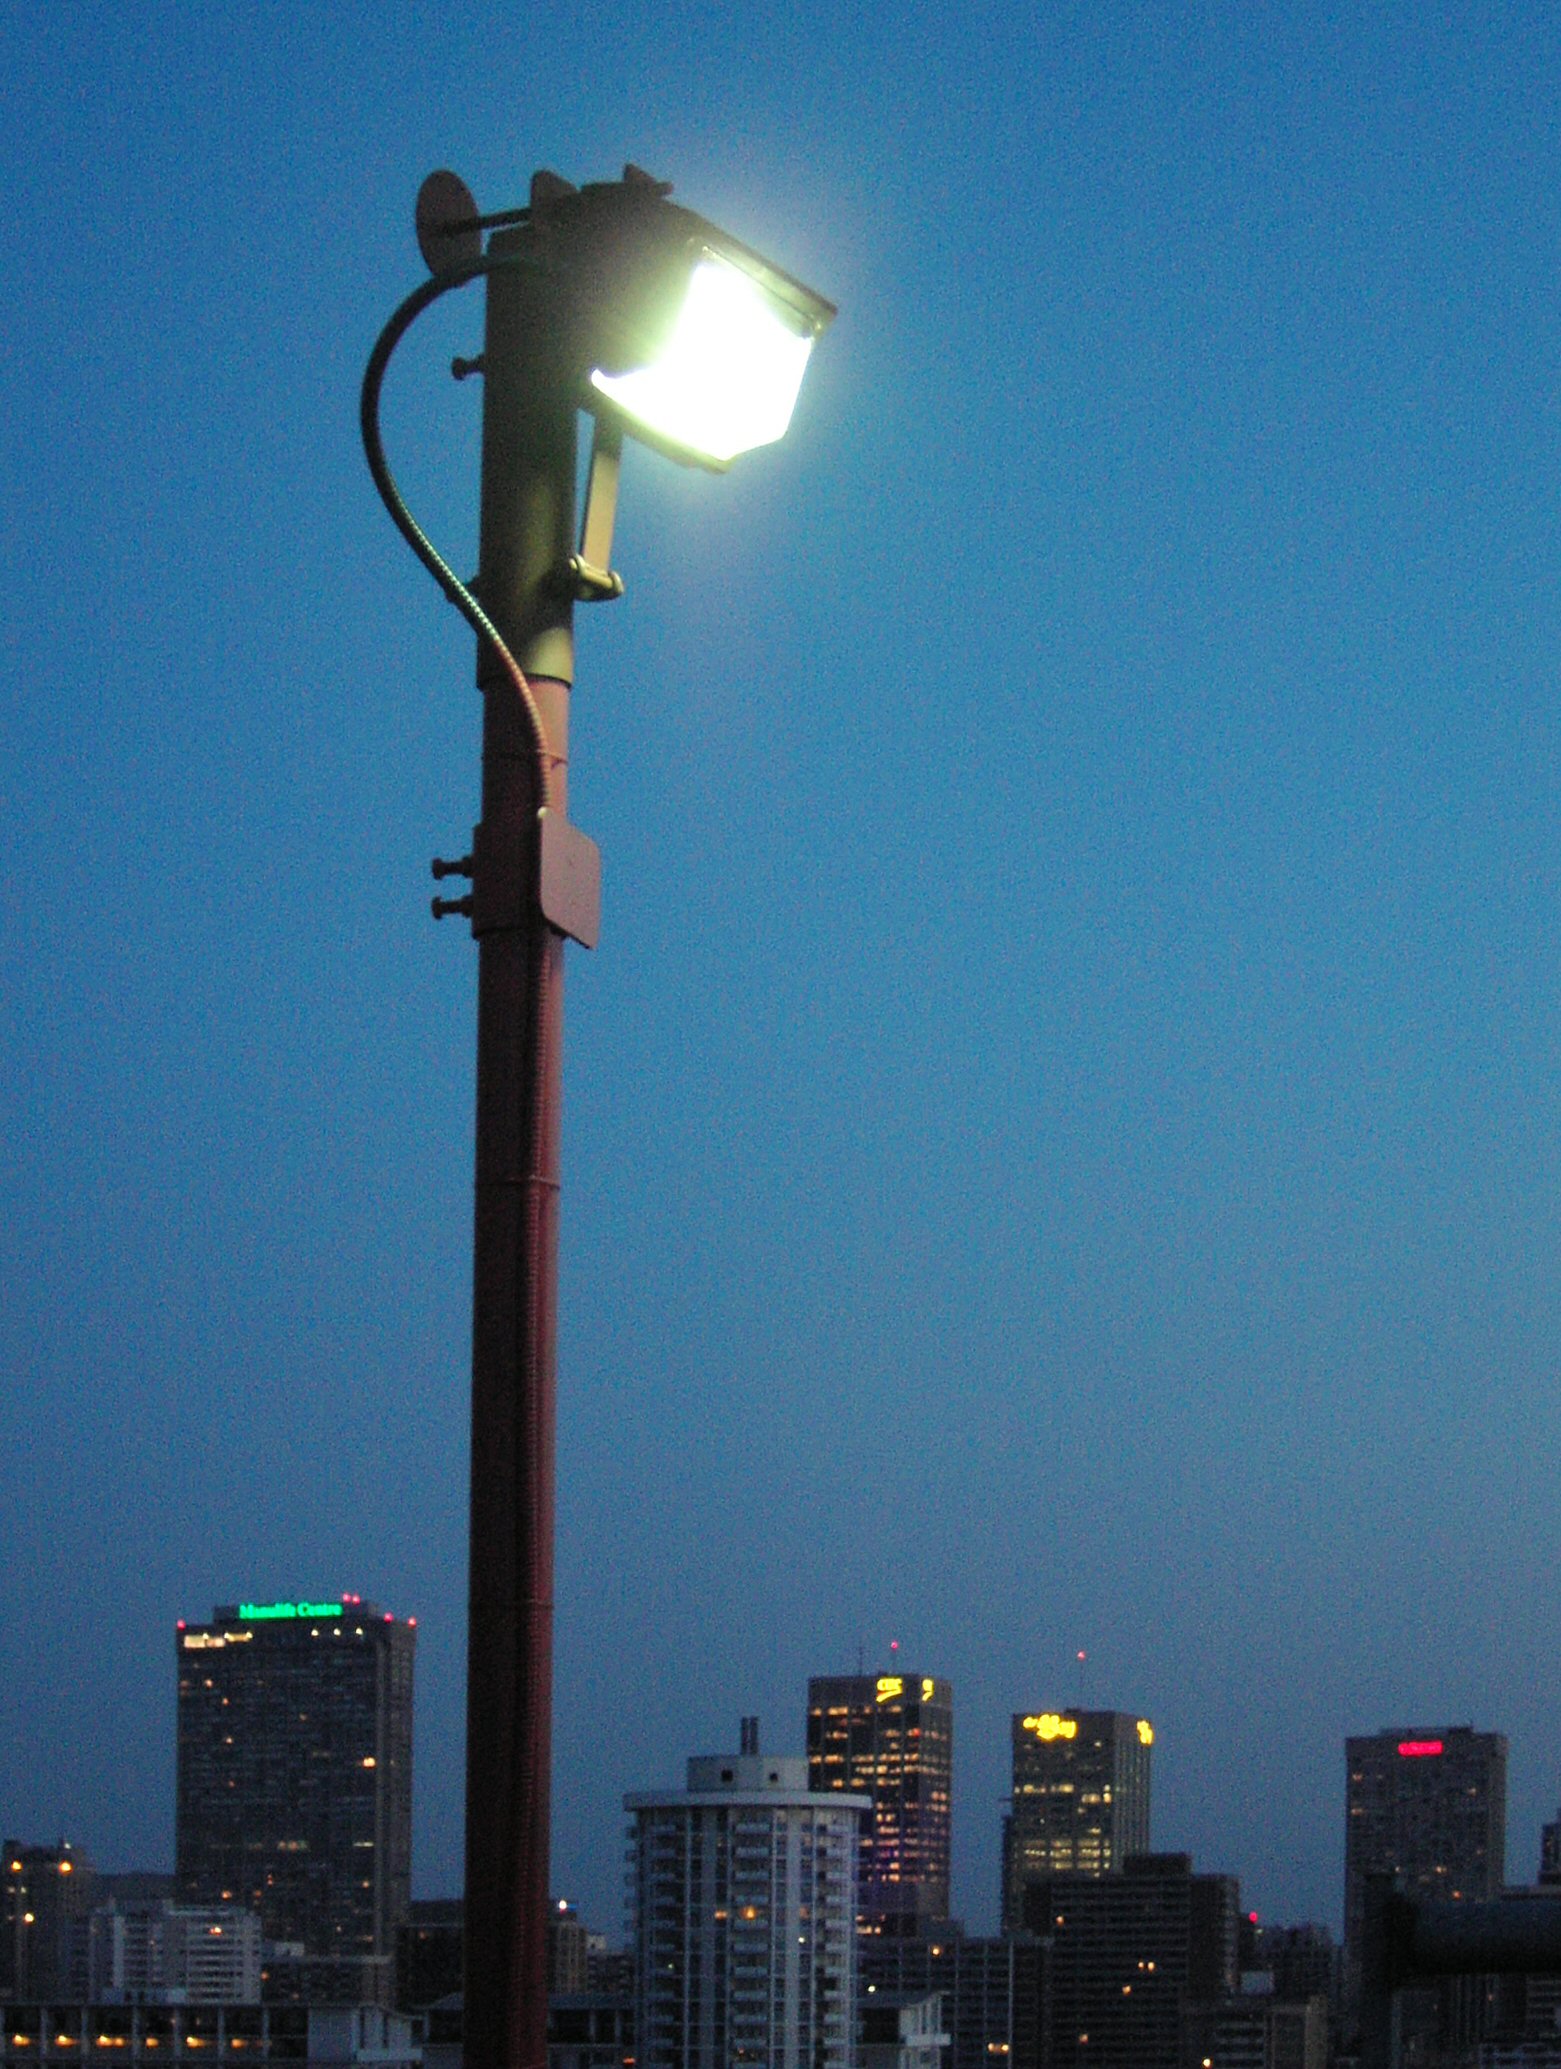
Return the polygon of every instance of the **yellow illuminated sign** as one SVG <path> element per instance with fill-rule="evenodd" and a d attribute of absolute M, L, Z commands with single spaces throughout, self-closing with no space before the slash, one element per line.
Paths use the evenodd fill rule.
<path fill-rule="evenodd" d="M 1136 1728 L 1139 1740 L 1146 1747 L 1152 1746 L 1154 1742 L 1154 1730 L 1147 1719 L 1138 1719 Z"/>
<path fill-rule="evenodd" d="M 902 1695 L 904 1685 L 902 1676 L 883 1676 L 878 1678 L 876 1685 L 876 1696 L 879 1703 L 886 1702 Z"/>
<path fill-rule="evenodd" d="M 1044 1713 L 1037 1715 L 1025 1716 L 1021 1721 L 1021 1728 L 1047 1742 L 1063 1739 L 1074 1739 L 1078 1733 L 1077 1720 L 1054 1713 Z"/>
<path fill-rule="evenodd" d="M 921 1698 L 924 1703 L 933 1700 L 935 1685 L 933 1678 L 923 1678 L 921 1685 Z"/>

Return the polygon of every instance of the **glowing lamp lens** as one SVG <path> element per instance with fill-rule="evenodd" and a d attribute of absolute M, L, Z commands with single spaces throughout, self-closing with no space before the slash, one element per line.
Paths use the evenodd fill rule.
<path fill-rule="evenodd" d="M 747 450 L 779 440 L 787 430 L 813 342 L 813 333 L 740 268 L 707 249 L 697 260 L 689 277 L 682 306 L 659 353 L 651 363 L 615 376 L 593 371 L 590 383 L 648 435 L 720 465 Z"/>

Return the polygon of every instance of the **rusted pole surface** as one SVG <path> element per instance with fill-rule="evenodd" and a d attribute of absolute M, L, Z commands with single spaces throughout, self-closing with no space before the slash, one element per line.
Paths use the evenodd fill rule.
<path fill-rule="evenodd" d="M 556 1333 L 563 942 L 540 915 L 538 816 L 543 781 L 533 732 L 509 674 L 484 649 L 477 668 L 484 708 L 481 824 L 473 841 L 473 930 L 479 943 L 466 1841 L 464 2061 L 467 2069 L 546 2069 L 546 1912 L 549 1888 Z M 529 270 L 499 270 L 488 276 L 479 597 L 531 681 L 547 732 L 548 809 L 561 815 L 566 804 L 568 700 L 573 671 L 570 597 L 560 578 L 573 549 L 576 413 L 560 340 L 548 332 L 545 288 Z M 524 231 L 493 240 L 496 253 Z"/>

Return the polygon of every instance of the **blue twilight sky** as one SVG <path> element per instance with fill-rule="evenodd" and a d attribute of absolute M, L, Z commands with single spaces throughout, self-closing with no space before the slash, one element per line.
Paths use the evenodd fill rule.
<path fill-rule="evenodd" d="M 618 1925 L 621 1792 L 665 1784 L 757 1710 L 775 1751 L 801 1747 L 806 1675 L 900 1657 L 956 1685 L 956 1903 L 991 1924 L 1009 1712 L 1087 1695 L 1156 1720 L 1154 1840 L 1234 1873 L 1266 1916 L 1337 1918 L 1345 1732 L 1466 1720 L 1512 1737 L 1511 1875 L 1528 1879 L 1561 1788 L 1555 1605 L 1561 1171 L 1556 497 L 1561 450 L 1561 14 L 1540 5 L 1075 4 L 738 7 L 52 4 L 2 14 L 3 243 L 4 1121 L 0 1826 L 129 1867 L 172 1860 L 173 1620 L 238 1596 L 358 1590 L 420 1620 L 416 1887 L 459 1882 L 473 954 L 463 928 L 429 923 L 427 857 L 462 850 L 476 807 L 472 640 L 393 535 L 357 449 L 357 380 L 383 317 L 422 276 L 410 226 L 420 178 L 449 164 L 490 208 L 521 201 L 534 166 L 603 179 L 632 158 L 841 304 L 787 442 L 714 480 L 632 453 L 616 545 L 627 600 L 581 617 L 572 803 L 606 856 L 603 946 L 571 955 L 565 1151 L 555 1886 Z M 481 336 L 475 291 L 416 330 L 391 372 L 386 432 L 414 504 L 460 566 L 473 561 L 478 395 L 443 370 Z"/>

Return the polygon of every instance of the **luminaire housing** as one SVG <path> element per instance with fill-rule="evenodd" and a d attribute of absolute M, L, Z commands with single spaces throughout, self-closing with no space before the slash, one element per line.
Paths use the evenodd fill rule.
<path fill-rule="evenodd" d="M 647 348 L 642 362 L 617 373 L 593 367 L 589 384 L 635 435 L 706 466 L 720 469 L 741 453 L 778 440 L 786 433 L 812 348 L 824 324 L 794 296 L 781 294 L 732 254 L 708 243 L 692 245 L 667 291 L 676 298 L 675 310 L 662 335 Z"/>
<path fill-rule="evenodd" d="M 622 182 L 589 186 L 548 203 L 535 225 L 574 285 L 580 354 L 587 371 L 581 399 L 586 408 L 683 463 L 722 471 L 737 455 L 781 438 L 788 426 L 813 344 L 837 313 L 832 304 L 704 219 L 668 200 L 665 186 L 629 168 Z"/>

